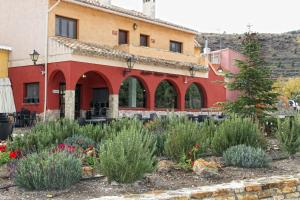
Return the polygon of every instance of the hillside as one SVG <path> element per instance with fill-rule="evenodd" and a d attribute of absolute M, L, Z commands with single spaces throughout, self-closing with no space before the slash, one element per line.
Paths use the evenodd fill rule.
<path fill-rule="evenodd" d="M 268 65 L 282 69 L 296 68 L 300 69 L 300 30 L 296 31 L 293 31 L 281 34 L 259 34 L 259 38 L 261 42 L 262 46 L 263 56 Z M 240 46 L 242 35 L 236 34 L 225 34 L 205 33 L 200 34 L 196 37 L 198 41 L 203 47 L 205 42 L 205 38 L 208 38 L 209 43 L 209 47 L 213 50 L 217 50 L 221 48 L 230 48 L 235 50 L 240 51 Z"/>

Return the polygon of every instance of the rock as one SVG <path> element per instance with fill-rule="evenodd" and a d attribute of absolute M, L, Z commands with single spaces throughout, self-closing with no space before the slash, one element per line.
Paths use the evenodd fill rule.
<path fill-rule="evenodd" d="M 117 183 L 119 182 L 113 181 L 111 182 L 111 186 L 119 186 L 121 184 Z"/>
<path fill-rule="evenodd" d="M 90 176 L 94 174 L 94 169 L 93 168 L 89 166 L 84 166 L 86 167 L 82 167 L 82 172 L 84 176 Z"/>
<path fill-rule="evenodd" d="M 161 173 L 162 172 L 169 172 L 175 165 L 175 163 L 169 160 L 161 160 L 160 162 L 159 160 L 157 171 Z"/>
<path fill-rule="evenodd" d="M 218 175 L 219 170 L 221 167 L 221 166 L 218 162 L 214 161 L 206 161 L 203 159 L 197 159 L 193 164 L 193 171 L 198 175 L 205 178 L 213 177 L 217 175 Z"/>

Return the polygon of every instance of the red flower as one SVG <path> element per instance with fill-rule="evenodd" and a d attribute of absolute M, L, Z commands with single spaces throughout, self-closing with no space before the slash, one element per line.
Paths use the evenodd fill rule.
<path fill-rule="evenodd" d="M 194 166 L 195 162 L 194 160 L 192 163 L 192 166 Z"/>
<path fill-rule="evenodd" d="M 12 153 L 11 151 L 9 155 L 10 159 L 14 159 L 17 158 L 17 152 L 12 151 Z"/>
<path fill-rule="evenodd" d="M 6 150 L 6 145 L 1 145 L 0 148 L 0 152 L 5 152 Z"/>
<path fill-rule="evenodd" d="M 200 144 L 196 144 L 194 147 L 197 149 L 200 149 Z"/>
<path fill-rule="evenodd" d="M 59 144 L 58 147 L 60 149 L 65 149 L 66 145 L 64 144 Z"/>

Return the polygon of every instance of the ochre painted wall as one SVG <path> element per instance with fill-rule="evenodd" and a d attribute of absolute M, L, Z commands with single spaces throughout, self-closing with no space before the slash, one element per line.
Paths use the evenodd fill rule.
<path fill-rule="evenodd" d="M 5 50 L 0 50 L 0 78 L 8 77 L 8 58 L 9 52 Z"/>
<path fill-rule="evenodd" d="M 134 53 L 139 52 L 137 54 L 154 57 L 161 57 L 162 50 L 169 51 L 170 40 L 178 41 L 183 43 L 183 52 L 186 56 L 179 54 L 169 53 L 167 57 L 171 57 L 175 60 L 190 62 L 192 60 L 198 60 L 189 58 L 195 56 L 194 41 L 195 36 L 194 34 L 181 31 L 157 25 L 112 14 L 101 11 L 72 4 L 63 2 L 51 12 L 49 19 L 49 36 L 55 36 L 55 16 L 57 15 L 77 19 L 78 21 L 78 39 L 82 41 L 107 45 L 111 47 L 115 47 L 118 46 L 118 30 L 120 29 L 129 31 L 129 44 L 134 47 L 139 47 L 140 41 L 140 34 L 150 35 L 149 41 L 150 49 L 153 48 L 152 50 L 146 50 L 148 48 L 134 49 Z M 132 29 L 135 22 L 138 26 L 137 30 Z M 50 0 L 50 2 L 54 3 L 54 1 Z"/>

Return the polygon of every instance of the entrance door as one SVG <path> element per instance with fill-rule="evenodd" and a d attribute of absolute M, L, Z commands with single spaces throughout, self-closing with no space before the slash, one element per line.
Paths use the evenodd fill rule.
<path fill-rule="evenodd" d="M 93 111 L 94 111 L 93 115 L 96 117 L 105 117 L 106 115 L 106 111 L 109 105 L 108 106 L 109 100 L 109 95 L 108 88 L 94 88 L 93 91 L 93 101 L 92 99 L 93 105 Z"/>
<path fill-rule="evenodd" d="M 60 118 L 64 118 L 65 116 L 65 94 L 66 84 L 64 83 L 60 83 L 59 88 L 59 102 L 60 114 Z"/>
<path fill-rule="evenodd" d="M 81 118 L 80 117 L 81 101 L 81 85 L 77 84 L 76 86 L 75 95 L 75 119 Z"/>

